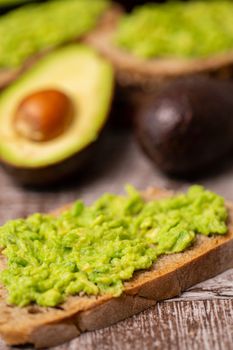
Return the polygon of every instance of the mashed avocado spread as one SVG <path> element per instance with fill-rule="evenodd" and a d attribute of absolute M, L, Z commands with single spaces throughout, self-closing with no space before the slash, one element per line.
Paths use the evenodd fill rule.
<path fill-rule="evenodd" d="M 115 42 L 118 46 L 130 52 L 136 56 L 147 59 L 158 57 L 185 57 L 189 58 L 196 57 L 205 57 L 213 54 L 225 52 L 233 49 L 233 1 L 219 0 L 206 1 L 197 0 L 188 2 L 172 1 L 162 4 L 147 4 L 137 8 L 130 15 L 125 15 L 120 23 L 116 33 Z"/>
<path fill-rule="evenodd" d="M 48 48 L 59 45 L 74 38 L 80 37 L 95 26 L 99 17 L 108 6 L 108 0 L 53 0 L 47 3 L 26 5 L 5 15 L 0 18 L 0 68 L 11 67 L 17 66 L 21 64 L 29 57 L 34 54 L 42 51 Z"/>
<path fill-rule="evenodd" d="M 7 260 L 7 268 L 0 273 L 0 279 L 8 292 L 8 303 L 25 306 L 33 302 L 43 306 L 55 306 L 66 300 L 66 296 L 80 294 L 95 295 L 110 294 L 117 297 L 122 293 L 124 281 L 129 280 L 133 274 L 137 270 L 150 268 L 160 255 L 182 252 L 194 242 L 197 233 L 205 235 L 226 233 L 227 229 L 226 223 L 227 211 L 224 205 L 224 199 L 216 194 L 206 190 L 200 186 L 192 186 L 186 194 L 180 194 L 169 198 L 145 202 L 138 191 L 131 186 L 127 186 L 127 196 L 105 194 L 90 206 L 86 206 L 82 201 L 78 201 L 68 210 L 57 217 L 43 214 L 34 214 L 25 219 L 19 219 L 10 221 L 0 228 L 0 246 Z"/>

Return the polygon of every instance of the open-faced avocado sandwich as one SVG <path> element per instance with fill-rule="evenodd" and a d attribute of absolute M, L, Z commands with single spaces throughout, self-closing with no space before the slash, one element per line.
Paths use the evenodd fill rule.
<path fill-rule="evenodd" d="M 98 28 L 88 36 L 88 42 L 97 48 L 112 61 L 116 69 L 119 81 L 122 85 L 144 87 L 155 85 L 160 81 L 183 76 L 208 72 L 216 75 L 227 76 L 231 75 L 233 62 L 233 2 L 228 0 L 213 0 L 209 1 L 199 0 L 185 2 L 181 1 L 170 1 L 160 4 L 146 4 L 135 8 L 131 13 L 119 16 L 119 12 L 112 18 L 112 22 Z"/>
<path fill-rule="evenodd" d="M 175 296 L 196 283 L 209 278 L 233 266 L 232 254 L 233 244 L 232 215 L 232 206 L 220 196 L 199 186 L 193 186 L 184 194 L 150 188 L 142 194 L 129 184 L 126 195 L 122 196 L 106 193 L 89 206 L 79 200 L 50 214 L 34 214 L 24 219 L 11 220 L 0 228 L 0 334 L 7 343 L 12 345 L 33 344 L 38 348 L 56 345 L 76 337 L 84 331 L 97 329 L 114 323 L 156 304 L 157 301 Z"/>
<path fill-rule="evenodd" d="M 79 40 L 86 34 L 100 23 L 102 19 L 111 9 L 111 2 L 107 0 L 52 0 L 47 2 L 26 3 L 26 5 L 9 12 L 0 17 L 0 36 L 1 40 L 0 51 L 0 88 L 8 84 L 32 64 L 40 57 L 55 48 L 70 42 Z"/>

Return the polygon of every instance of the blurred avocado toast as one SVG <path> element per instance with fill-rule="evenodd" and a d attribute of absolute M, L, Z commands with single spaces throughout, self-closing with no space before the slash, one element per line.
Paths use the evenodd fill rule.
<path fill-rule="evenodd" d="M 79 200 L 50 214 L 34 214 L 26 218 L 9 221 L 0 228 L 1 263 L 0 274 L 1 285 L 0 294 L 0 334 L 7 343 L 12 345 L 31 344 L 38 348 L 57 345 L 76 337 L 82 332 L 102 328 L 139 312 L 153 305 L 158 301 L 178 295 L 184 290 L 196 283 L 214 276 L 232 266 L 233 233 L 232 228 L 232 206 L 224 201 L 222 197 L 199 186 L 193 186 L 184 194 L 151 188 L 141 193 L 128 184 L 126 195 L 122 196 L 106 193 L 89 207 Z"/>
<path fill-rule="evenodd" d="M 232 72 L 233 52 L 233 2 L 226 0 L 221 1 L 217 0 L 206 1 L 202 0 L 195 0 L 186 2 L 178 1 L 170 1 L 160 4 L 146 4 L 136 7 L 131 13 L 122 15 L 116 14 L 111 23 L 107 22 L 105 26 L 99 27 L 87 35 L 87 42 L 95 47 L 111 61 L 115 67 L 119 81 L 122 86 L 146 87 L 157 84 L 162 81 L 183 76 L 205 73 L 227 77 L 231 76 Z"/>
<path fill-rule="evenodd" d="M 0 54 L 0 88 L 8 84 L 40 57 L 57 47 L 72 42 L 79 40 L 88 32 L 98 25 L 102 18 L 106 14 L 112 11 L 110 0 L 97 0 L 93 1 L 89 0 L 65 0 L 52 0 L 44 3 L 29 3 L 6 14 L 0 17 L 0 35 L 1 39 Z"/>
<path fill-rule="evenodd" d="M 232 27 L 233 17 L 233 3 L 228 0 L 213 0 L 209 1 L 197 0 L 187 2 L 177 1 L 168 1 L 164 3 L 149 3 L 134 8 L 131 13 L 125 14 L 120 7 L 109 0 L 78 0 L 52 0 L 44 3 L 32 3 L 10 12 L 2 17 L 0 21 L 0 35 L 3 39 L 0 51 L 0 87 L 6 85 L 16 78 L 19 74 L 43 54 L 56 47 L 73 40 L 84 40 L 89 44 L 94 46 L 112 62 L 116 70 L 119 82 L 127 86 L 143 86 L 156 84 L 161 81 L 182 76 L 204 73 L 228 77 L 232 74 L 233 48 L 233 31 Z M 33 17 L 36 21 L 30 21 Z M 16 29 L 20 27 L 20 32 Z"/>

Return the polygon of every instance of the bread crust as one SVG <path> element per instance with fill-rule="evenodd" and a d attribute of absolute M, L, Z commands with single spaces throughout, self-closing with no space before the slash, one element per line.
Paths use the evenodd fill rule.
<path fill-rule="evenodd" d="M 146 89 L 156 88 L 160 84 L 173 79 L 185 76 L 199 75 L 205 73 L 223 78 L 230 78 L 233 74 L 233 51 L 222 54 L 213 55 L 207 58 L 184 59 L 180 58 L 171 58 L 141 59 L 115 46 L 113 38 L 117 26 L 122 15 L 122 10 L 118 7 L 113 7 L 110 11 L 105 14 L 100 25 L 85 37 L 85 42 L 94 47 L 110 60 L 115 67 L 117 79 L 120 85 L 124 87 L 130 87 Z"/>
<path fill-rule="evenodd" d="M 22 65 L 20 67 L 7 69 L 0 69 L 0 91 L 6 87 L 15 80 L 19 77 L 26 71 L 31 67 L 40 59 L 47 54 L 53 50 L 51 49 L 46 49 L 48 50 L 44 50 L 44 52 L 41 52 L 31 57 Z"/>
<path fill-rule="evenodd" d="M 136 272 L 131 280 L 125 283 L 124 291 L 121 296 L 117 298 L 107 295 L 96 297 L 79 296 L 69 297 L 65 303 L 56 308 L 48 308 L 32 305 L 23 308 L 7 305 L 6 301 L 6 291 L 0 287 L 0 335 L 9 345 L 32 344 L 37 348 L 54 346 L 70 340 L 84 332 L 105 327 L 131 316 L 156 304 L 156 302 L 179 295 L 183 291 L 195 284 L 214 276 L 233 266 L 233 205 L 227 204 L 229 212 L 228 233 L 223 236 L 218 235 L 210 237 L 199 235 L 194 245 L 182 253 L 161 256 L 154 264 L 150 270 Z M 171 192 L 155 189 L 149 189 L 143 193 L 145 199 L 153 199 L 171 195 Z M 67 209 L 67 205 L 53 213 L 57 215 L 60 211 Z M 4 268 L 5 262 L 2 258 L 0 262 L 0 269 Z"/>

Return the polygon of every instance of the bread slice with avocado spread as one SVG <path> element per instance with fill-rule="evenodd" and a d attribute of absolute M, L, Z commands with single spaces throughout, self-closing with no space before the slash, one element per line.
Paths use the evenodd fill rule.
<path fill-rule="evenodd" d="M 16 220 L 6 223 L 0 230 L 0 244 L 2 248 L 0 274 L 2 283 L 0 291 L 0 334 L 7 344 L 15 345 L 24 344 L 32 344 L 37 348 L 53 346 L 67 341 L 78 336 L 83 332 L 102 328 L 133 315 L 153 305 L 158 301 L 176 296 L 193 285 L 216 275 L 233 266 L 233 205 L 224 202 L 223 198 L 198 186 L 192 186 L 186 194 L 174 194 L 168 191 L 151 188 L 140 195 L 134 188 L 128 187 L 128 196 L 118 196 L 106 194 L 89 207 L 78 201 L 73 205 L 64 207 L 49 215 L 35 214 L 27 219 Z"/>
<path fill-rule="evenodd" d="M 81 40 L 85 34 L 86 34 L 98 25 L 108 12 L 112 13 L 114 7 L 109 0 L 99 0 L 95 1 L 91 0 L 69 0 L 63 1 L 57 0 L 53 0 L 45 3 L 36 3 L 25 5 L 10 12 L 0 18 L 0 36 L 1 40 L 0 53 L 0 89 L 6 86 L 14 80 L 43 56 L 52 50 L 65 44 Z"/>
<path fill-rule="evenodd" d="M 233 50 L 232 43 L 233 33 L 231 24 L 233 20 L 233 6 L 231 1 L 220 1 L 208 2 L 200 0 L 193 2 L 167 2 L 163 4 L 148 4 L 137 7 L 129 14 L 121 15 L 118 11 L 111 18 L 111 22 L 106 16 L 106 20 L 86 37 L 86 42 L 93 46 L 109 59 L 114 64 L 119 84 L 124 87 L 147 88 L 158 87 L 158 84 L 179 77 L 206 73 L 223 78 L 230 78 L 233 73 Z M 217 17 L 215 13 L 222 14 Z M 221 26 L 224 21 L 225 27 Z"/>

